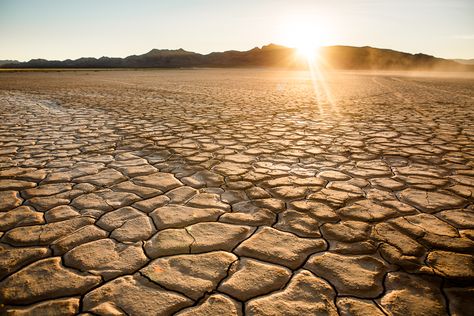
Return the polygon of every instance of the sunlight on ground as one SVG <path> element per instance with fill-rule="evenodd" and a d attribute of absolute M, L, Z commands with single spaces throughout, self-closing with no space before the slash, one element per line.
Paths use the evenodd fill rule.
<path fill-rule="evenodd" d="M 338 108 L 333 98 L 328 84 L 327 70 L 327 65 L 324 60 L 317 52 L 312 55 L 306 57 L 306 61 L 308 66 L 308 70 L 311 78 L 311 81 L 316 99 L 316 103 L 321 114 L 325 112 L 323 105 L 329 105 L 328 109 L 335 114 L 339 114 Z"/>

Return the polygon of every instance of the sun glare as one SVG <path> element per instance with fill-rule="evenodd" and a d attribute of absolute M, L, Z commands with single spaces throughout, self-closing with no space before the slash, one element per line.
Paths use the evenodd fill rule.
<path fill-rule="evenodd" d="M 329 108 L 333 111 L 337 112 L 337 108 L 333 100 L 331 92 L 327 83 L 326 70 L 327 66 L 325 60 L 320 54 L 320 46 L 327 45 L 328 35 L 328 30 L 323 25 L 322 21 L 314 18 L 302 17 L 289 19 L 286 24 L 283 24 L 284 28 L 282 32 L 282 43 L 287 46 L 295 48 L 296 52 L 295 56 L 299 61 L 304 63 L 306 69 L 313 88 L 317 106 L 322 114 L 324 111 L 323 104 L 329 104 Z"/>
<path fill-rule="evenodd" d="M 314 59 L 317 53 L 318 47 L 317 45 L 314 45 L 310 43 L 300 43 L 302 44 L 295 45 L 295 47 L 297 50 L 298 55 L 307 59 Z"/>
<path fill-rule="evenodd" d="M 326 36 L 325 30 L 314 20 L 303 20 L 294 18 L 287 22 L 284 28 L 283 35 L 283 43 L 288 46 L 295 48 L 299 57 L 302 57 L 306 59 L 314 59 L 317 55 L 319 47 L 325 44 Z"/>

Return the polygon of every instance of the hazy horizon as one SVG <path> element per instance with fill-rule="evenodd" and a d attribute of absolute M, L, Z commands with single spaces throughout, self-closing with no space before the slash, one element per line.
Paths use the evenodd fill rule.
<path fill-rule="evenodd" d="M 340 45 L 377 47 L 412 53 L 422 53 L 448 59 L 460 58 L 467 59 L 474 58 L 474 2 L 465 0 L 447 1 L 420 1 L 414 4 L 407 1 L 392 2 L 386 1 L 335 1 L 331 3 L 303 0 L 290 2 L 265 0 L 255 3 L 248 1 L 235 2 L 195 1 L 161 1 L 157 3 L 148 0 L 137 2 L 126 0 L 115 1 L 107 0 L 96 2 L 89 0 L 78 2 L 52 0 L 24 1 L 0 0 L 0 40 L 3 44 L 0 59 L 13 59 L 25 61 L 35 58 L 60 60 L 84 57 L 123 57 L 135 54 L 143 54 L 154 48 L 163 49 L 182 49 L 204 54 L 216 51 L 237 50 L 246 50 L 271 43 L 294 47 L 305 41 L 322 46 Z"/>

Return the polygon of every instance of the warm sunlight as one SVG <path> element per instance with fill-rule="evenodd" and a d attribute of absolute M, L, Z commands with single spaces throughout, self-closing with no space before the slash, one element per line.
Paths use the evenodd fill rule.
<path fill-rule="evenodd" d="M 316 55 L 318 48 L 318 46 L 307 42 L 308 43 L 303 43 L 296 45 L 295 46 L 295 47 L 297 50 L 298 55 L 305 58 L 309 60 L 314 58 Z"/>
<path fill-rule="evenodd" d="M 328 35 L 328 31 L 317 21 L 313 19 L 307 19 L 300 17 L 295 17 L 290 19 L 284 24 L 282 32 L 282 43 L 285 45 L 296 48 L 299 56 L 309 59 L 314 59 L 317 53 L 319 47 L 326 44 Z"/>
<path fill-rule="evenodd" d="M 0 231 L 0 315 L 242 315 L 474 315 L 474 0 L 241 0 L 237 1 L 195 0 L 0 0 Z"/>
<path fill-rule="evenodd" d="M 282 44 L 296 49 L 296 57 L 304 64 L 310 79 L 317 105 L 321 113 L 324 111 L 320 104 L 326 103 L 330 105 L 331 110 L 337 111 L 329 86 L 327 84 L 326 72 L 327 64 L 320 54 L 320 47 L 328 44 L 329 34 L 329 28 L 324 26 L 324 20 L 315 17 L 299 16 L 294 16 L 288 19 L 282 24 L 281 35 L 281 42 Z"/>

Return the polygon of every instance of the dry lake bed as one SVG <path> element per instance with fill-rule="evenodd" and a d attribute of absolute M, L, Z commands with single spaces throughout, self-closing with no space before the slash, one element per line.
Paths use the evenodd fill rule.
<path fill-rule="evenodd" d="M 307 71 L 201 69 L 197 70 L 2 72 L 0 80 L 0 315 L 400 315 L 474 315 L 474 77 L 459 78 L 451 74 L 437 76 L 338 72 L 326 74 L 324 81 L 312 81 Z"/>

